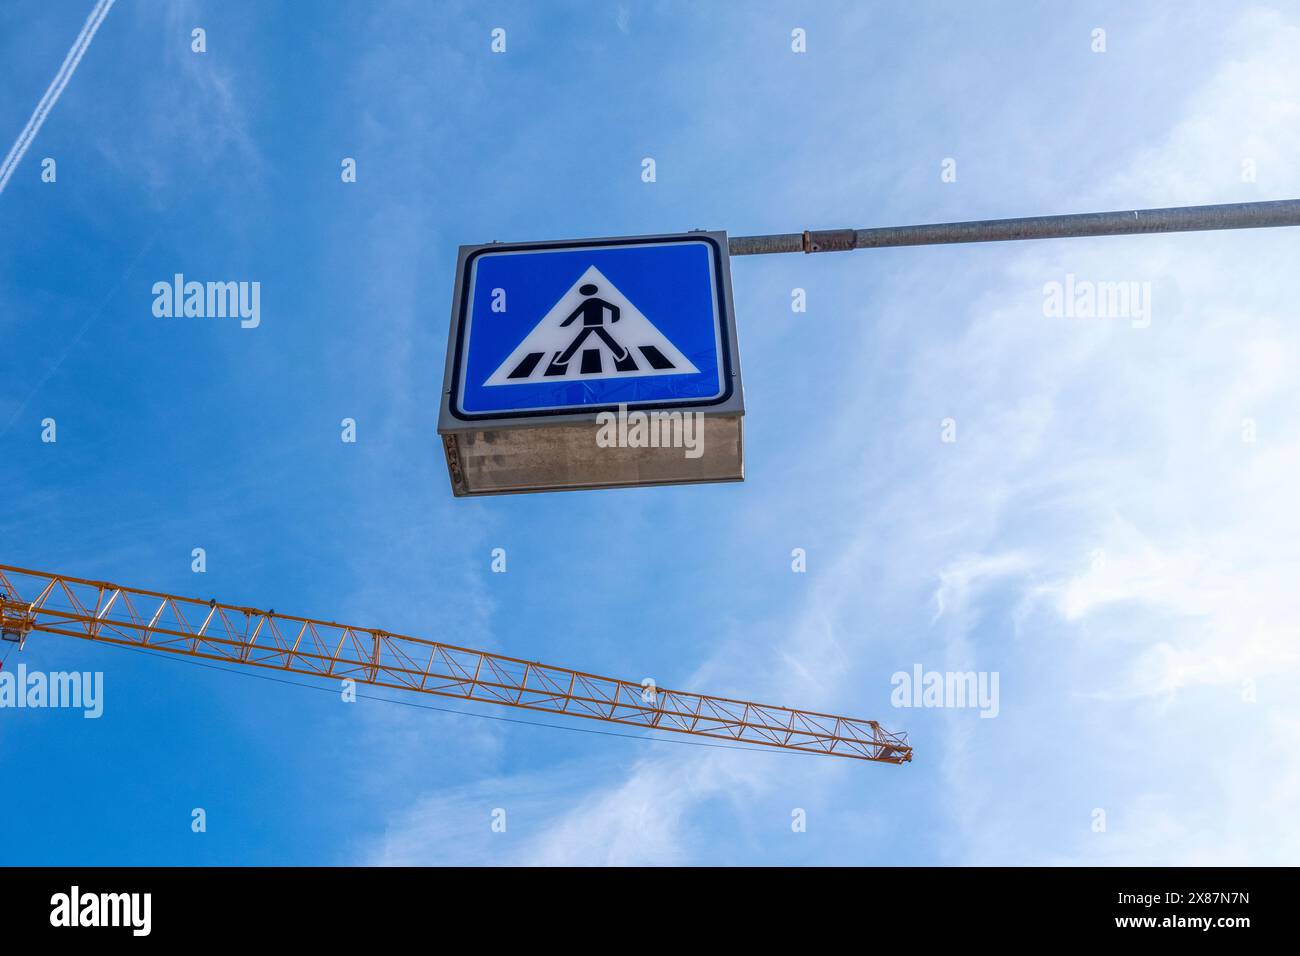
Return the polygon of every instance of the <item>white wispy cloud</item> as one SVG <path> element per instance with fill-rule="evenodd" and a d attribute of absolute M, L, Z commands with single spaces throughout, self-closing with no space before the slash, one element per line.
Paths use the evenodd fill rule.
<path fill-rule="evenodd" d="M 1296 704 L 1279 691 L 1300 673 L 1295 641 L 1300 604 L 1291 583 L 1300 571 L 1300 517 L 1289 478 L 1300 464 L 1300 429 L 1294 419 L 1297 385 L 1282 370 L 1300 342 L 1289 313 L 1300 286 L 1290 266 L 1300 247 L 1292 230 L 1246 234 L 1060 244 L 1024 249 L 982 301 L 964 341 L 946 350 L 945 376 L 955 375 L 994 455 L 978 455 L 944 477 L 956 487 L 1012 485 L 1016 492 L 998 508 L 1000 528 L 983 546 L 1004 549 L 1010 539 L 1034 558 L 1020 583 L 1020 639 L 1050 633 L 1052 668 L 1069 678 L 1027 684 L 1002 704 L 1010 725 L 984 743 L 951 728 L 945 772 L 954 789 L 957 858 L 977 862 L 1286 862 L 1300 852 L 1297 830 L 1251 808 L 1284 805 L 1297 797 Z M 1281 123 L 1300 99 L 1300 72 L 1289 52 L 1300 38 L 1297 23 L 1272 11 L 1248 14 L 1225 46 L 1223 63 L 1188 99 L 1161 143 L 1138 154 L 1130 168 L 1094 191 L 1097 207 L 1291 196 L 1300 192 L 1300 176 L 1274 159 L 1300 149 L 1295 123 Z M 1155 287 L 1154 325 L 1141 331 L 1122 321 L 1032 318 L 1032 299 L 1042 284 L 1068 272 L 1104 280 L 1149 279 Z M 1029 400 L 1051 409 L 1043 428 L 1016 428 L 1013 409 Z M 1240 184 L 1242 159 L 1254 157 L 1266 171 L 1258 184 Z M 1048 332 L 1031 343 L 1015 329 L 1027 314 Z M 1092 833 L 1089 812 L 1107 811 L 1107 832 Z M 1035 522 L 1017 522 L 1017 510 L 1033 508 Z"/>
<path fill-rule="evenodd" d="M 1137 863 L 1294 862 L 1300 842 L 1289 815 L 1300 794 L 1300 706 L 1295 703 L 1300 517 L 1293 488 L 1300 459 L 1299 385 L 1289 373 L 1300 342 L 1292 311 L 1300 291 L 1300 238 L 1290 229 L 1237 234 L 1113 239 L 1005 247 L 946 338 L 869 325 L 843 347 L 867 356 L 887 346 L 900 373 L 895 407 L 883 418 L 857 383 L 844 384 L 841 418 L 815 431 L 806 448 L 831 457 L 862 444 L 863 422 L 888 433 L 862 456 L 862 468 L 826 494 L 855 504 L 843 517 L 846 547 L 820 564 L 780 635 L 741 658 L 724 645 L 698 669 L 695 680 L 738 682 L 764 697 L 795 702 L 870 698 L 862 689 L 888 681 L 887 654 L 962 669 L 1011 660 L 1018 680 L 1005 682 L 999 719 L 974 722 L 945 713 L 926 753 L 947 819 L 928 851 L 936 861 Z M 428 823 L 445 810 L 523 785 L 536 830 L 510 853 L 509 862 L 624 863 L 709 862 L 718 852 L 692 825 L 693 813 L 714 800 L 753 803 L 782 785 L 783 773 L 742 753 L 649 756 L 622 773 L 543 776 L 489 781 L 471 795 L 427 796 L 391 820 L 383 842 L 362 855 L 377 862 L 430 862 L 462 837 Z M 1079 209 L 1285 197 L 1300 194 L 1300 174 L 1284 161 L 1300 151 L 1300 125 L 1290 121 L 1300 100 L 1300 23 L 1275 11 L 1247 13 L 1154 145 L 1116 162 L 1121 172 L 1094 183 Z M 1042 315 L 1042 286 L 1069 273 L 1096 280 L 1153 282 L 1153 322 L 1144 330 L 1122 320 L 1053 320 Z M 911 314 L 927 303 L 930 261 L 883 277 L 882 311 Z M 861 805 L 861 771 L 809 760 L 804 787 L 848 808 Z M 939 420 L 957 417 L 959 442 L 939 443 Z M 869 624 L 881 604 L 905 607 L 889 624 Z M 1257 159 L 1259 183 L 1241 183 L 1242 158 Z M 848 843 L 834 862 L 860 860 L 864 848 Z M 909 807 L 856 810 L 907 819 Z M 1091 832 L 1092 812 L 1106 811 L 1106 832 Z M 912 643 L 888 635 L 907 626 L 917 629 Z M 1063 118 L 1058 136 L 1086 135 Z M 1248 419 L 1258 437 L 1243 442 Z M 875 445 L 897 450 L 883 461 Z"/>

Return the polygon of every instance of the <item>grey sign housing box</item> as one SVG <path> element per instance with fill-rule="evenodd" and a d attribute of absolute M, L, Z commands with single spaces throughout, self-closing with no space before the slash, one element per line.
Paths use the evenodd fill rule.
<path fill-rule="evenodd" d="M 495 243 L 459 247 L 438 432 L 442 439 L 454 495 L 462 496 L 744 480 L 743 399 L 726 233 L 702 231 L 667 235 L 522 243 Z M 683 447 L 602 447 L 598 440 L 601 412 L 619 413 L 619 406 L 608 405 L 519 413 L 469 414 L 459 407 L 459 372 L 474 288 L 473 271 L 476 259 L 486 253 L 596 248 L 632 242 L 701 242 L 710 246 L 720 327 L 722 392 L 708 403 L 697 399 L 629 403 L 626 413 L 643 412 L 665 431 L 681 425 L 671 417 L 698 412 L 702 423 L 699 457 L 689 457 Z"/>

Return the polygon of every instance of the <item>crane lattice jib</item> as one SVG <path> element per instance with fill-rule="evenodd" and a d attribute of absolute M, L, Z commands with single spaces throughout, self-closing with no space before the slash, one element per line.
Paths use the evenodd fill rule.
<path fill-rule="evenodd" d="M 906 734 L 885 732 L 877 722 L 655 687 L 374 629 L 323 621 L 21 568 L 0 565 L 0 621 L 5 639 L 20 644 L 32 633 L 56 634 L 189 657 L 526 709 L 623 725 L 802 752 L 900 764 L 912 760 Z"/>

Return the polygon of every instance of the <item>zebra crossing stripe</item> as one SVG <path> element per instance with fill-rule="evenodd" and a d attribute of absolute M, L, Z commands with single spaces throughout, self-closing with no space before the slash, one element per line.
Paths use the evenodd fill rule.
<path fill-rule="evenodd" d="M 644 345 L 639 347 L 646 359 L 655 370 L 664 370 L 671 369 L 675 367 L 671 361 L 667 358 L 653 345 Z"/>
<path fill-rule="evenodd" d="M 541 352 L 532 352 L 527 354 L 515 369 L 509 375 L 509 379 L 527 379 L 542 358 L 543 358 L 545 353 Z"/>
<path fill-rule="evenodd" d="M 584 348 L 581 353 L 580 375 L 600 375 L 603 371 L 605 350 L 598 348 Z M 507 377 L 512 380 L 527 379 L 547 355 L 543 352 L 530 352 L 525 355 Z M 637 347 L 650 368 L 661 371 L 674 369 L 675 365 L 652 344 Z M 544 376 L 556 376 L 566 374 L 568 363 L 559 363 L 563 351 L 556 351 L 551 357 Z M 640 367 L 629 349 L 627 356 L 622 360 L 614 359 L 611 365 L 618 372 L 635 371 Z"/>

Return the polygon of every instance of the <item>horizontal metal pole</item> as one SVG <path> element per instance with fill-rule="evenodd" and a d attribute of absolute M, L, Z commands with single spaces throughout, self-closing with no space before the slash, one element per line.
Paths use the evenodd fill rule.
<path fill-rule="evenodd" d="M 1300 225 L 1300 200 L 1273 201 L 1076 214 L 862 229 L 847 229 L 729 238 L 731 256 L 802 252 L 807 253 L 886 247 L 1017 240 L 1219 230 Z"/>

